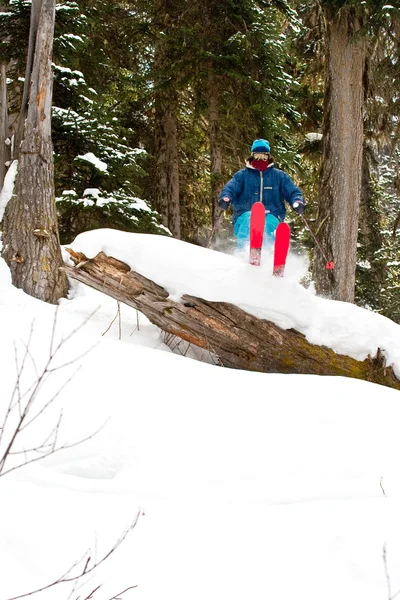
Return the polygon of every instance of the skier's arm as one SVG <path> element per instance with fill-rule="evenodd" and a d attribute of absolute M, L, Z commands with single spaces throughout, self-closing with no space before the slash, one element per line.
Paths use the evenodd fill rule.
<path fill-rule="evenodd" d="M 220 194 L 219 201 L 219 207 L 224 210 L 230 207 L 230 203 L 235 195 L 235 180 L 233 176 L 226 184 L 222 190 Z"/>
<path fill-rule="evenodd" d="M 239 171 L 228 181 L 222 190 L 220 194 L 219 201 L 219 207 L 225 210 L 230 206 L 231 202 L 235 201 L 237 196 L 238 190 L 241 184 L 241 180 L 240 171 Z"/>
<path fill-rule="evenodd" d="M 283 184 L 282 189 L 285 200 L 290 204 L 296 213 L 300 215 L 304 212 L 305 202 L 301 190 L 295 185 L 291 179 L 287 174 L 283 173 Z"/>

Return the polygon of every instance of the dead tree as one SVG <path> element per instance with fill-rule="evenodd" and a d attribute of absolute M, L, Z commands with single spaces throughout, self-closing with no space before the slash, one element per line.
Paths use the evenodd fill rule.
<path fill-rule="evenodd" d="M 52 73 L 51 67 L 55 16 L 55 0 L 32 0 L 31 23 L 25 83 L 21 111 L 15 137 L 15 147 L 18 169 L 14 192 L 5 209 L 3 225 L 3 256 L 10 268 L 14 285 L 34 297 L 52 303 L 67 294 L 67 283 L 65 275 L 59 268 L 62 264 L 62 259 L 58 231 L 58 225 L 55 201 L 53 151 L 51 137 Z"/>
<path fill-rule="evenodd" d="M 62 269 L 70 277 L 86 284 L 140 311 L 153 323 L 165 331 L 201 348 L 208 350 L 216 355 L 223 366 L 233 368 L 270 373 L 333 375 L 352 377 L 388 386 L 400 390 L 400 382 L 395 376 L 391 367 L 386 367 L 382 353 L 378 348 L 376 357 L 358 361 L 350 357 L 337 354 L 332 349 L 308 343 L 304 335 L 292 329 L 284 330 L 267 320 L 250 315 L 234 305 L 223 302 L 214 302 L 188 295 L 183 295 L 180 302 L 171 301 L 166 290 L 152 281 L 134 271 L 126 264 L 101 252 L 94 259 L 89 259 L 83 254 L 68 249 L 76 266 L 65 265 Z"/>

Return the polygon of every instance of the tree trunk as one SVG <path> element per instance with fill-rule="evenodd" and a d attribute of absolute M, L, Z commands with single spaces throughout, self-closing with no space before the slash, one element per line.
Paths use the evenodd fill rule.
<path fill-rule="evenodd" d="M 54 172 L 51 133 L 52 77 L 51 65 L 55 12 L 55 0 L 34 0 L 32 7 L 32 22 L 37 23 L 36 35 L 31 35 L 31 42 L 35 44 L 31 72 L 25 82 L 29 87 L 27 116 L 24 125 L 18 164 L 18 171 L 13 195 L 6 207 L 4 216 L 3 239 L 4 246 L 3 255 L 11 270 L 13 284 L 36 298 L 55 304 L 61 296 L 65 296 L 67 292 L 67 281 L 65 275 L 59 268 L 62 263 L 54 190 Z M 24 119 L 24 107 L 22 107 L 20 119 Z"/>
<path fill-rule="evenodd" d="M 367 261 L 368 267 L 364 272 L 359 269 L 358 288 L 361 288 L 362 295 L 359 299 L 370 306 L 375 310 L 380 307 L 380 292 L 385 282 L 387 267 L 387 262 L 382 256 L 383 238 L 381 230 L 381 215 L 379 210 L 377 194 L 378 178 L 377 168 L 378 162 L 371 140 L 366 137 L 364 141 L 362 183 L 360 203 L 359 236 L 359 253 L 361 258 Z"/>
<path fill-rule="evenodd" d="M 166 98 L 162 98 L 163 93 L 159 92 L 156 99 L 155 124 L 155 144 L 156 164 L 155 187 L 155 198 L 156 208 L 161 216 L 162 224 L 169 229 L 175 238 L 180 239 L 181 235 L 180 225 L 179 178 L 179 171 L 177 145 L 177 128 L 174 103 Z"/>
<path fill-rule="evenodd" d="M 177 123 L 178 102 L 177 97 L 176 82 L 165 76 L 171 67 L 168 49 L 168 36 L 172 19 L 169 13 L 170 8 L 165 0 L 158 0 L 156 9 L 158 20 L 157 26 L 161 31 L 163 35 L 158 31 L 155 46 L 154 62 L 155 82 L 155 156 L 156 162 L 155 185 L 155 200 L 156 210 L 160 213 L 163 225 L 169 229 L 174 237 L 180 239 L 181 235 L 180 218 L 180 196 Z"/>
<path fill-rule="evenodd" d="M 0 67 L 0 192 L 3 186 L 5 176 L 7 169 L 7 164 L 11 158 L 11 153 L 10 136 L 8 122 L 7 90 L 7 81 L 5 64 L 1 62 Z"/>
<path fill-rule="evenodd" d="M 25 74 L 23 93 L 20 112 L 14 135 L 14 149 L 12 159 L 19 159 L 20 149 L 20 145 L 24 134 L 25 120 L 28 114 L 28 105 L 30 96 L 31 80 L 33 68 L 33 63 L 35 55 L 36 43 L 41 8 L 43 0 L 32 0 L 28 49 Z"/>
<path fill-rule="evenodd" d="M 369 358 L 362 362 L 336 353 L 328 348 L 310 344 L 301 333 L 294 330 L 283 330 L 269 321 L 252 316 L 236 306 L 223 302 L 213 302 L 187 295 L 182 296 L 181 302 L 170 301 L 168 292 L 154 282 L 131 270 L 128 265 L 112 257 L 108 257 L 102 252 L 92 259 L 88 259 L 84 254 L 67 249 L 77 267 L 65 265 L 62 269 L 72 278 L 82 282 L 142 312 L 153 323 L 163 330 L 212 353 L 222 366 L 268 373 L 297 373 L 346 376 L 365 380 L 400 389 L 400 381 L 395 377 L 391 367 L 386 368 L 384 358 L 379 350 L 375 359 Z"/>
<path fill-rule="evenodd" d="M 363 105 L 364 99 L 363 78 L 365 59 L 365 43 L 362 38 L 357 36 L 362 24 L 355 10 L 342 8 L 338 13 L 334 14 L 331 9 L 324 8 L 327 25 L 327 55 L 325 85 L 323 140 L 323 159 L 318 218 L 318 229 L 320 241 L 327 257 L 335 263 L 334 269 L 329 271 L 325 269 L 325 261 L 320 252 L 315 254 L 314 275 L 318 293 L 343 301 L 353 302 L 354 298 L 358 227 L 362 168 L 363 132 Z"/>
<path fill-rule="evenodd" d="M 219 208 L 218 204 L 219 196 L 223 186 L 222 175 L 222 153 L 220 137 L 219 93 L 217 76 L 209 69 L 208 80 L 208 131 L 210 151 L 211 190 L 212 224 L 214 227 L 219 212 Z"/>

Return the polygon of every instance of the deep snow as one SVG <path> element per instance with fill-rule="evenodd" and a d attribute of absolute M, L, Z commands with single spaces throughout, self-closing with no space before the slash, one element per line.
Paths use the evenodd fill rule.
<path fill-rule="evenodd" d="M 383 387 L 346 378 L 251 373 L 226 369 L 171 353 L 159 330 L 132 309 L 122 306 L 119 321 L 116 301 L 74 282 L 70 298 L 59 303 L 55 338 L 59 341 L 96 311 L 55 356 L 55 364 L 71 363 L 50 374 L 35 402 L 36 412 L 61 389 L 51 405 L 26 429 L 20 442 L 25 449 L 40 445 L 62 415 L 57 445 L 89 440 L 1 477 L 0 600 L 8 599 L 50 583 L 66 571 L 91 547 L 100 559 L 141 511 L 139 521 L 118 549 L 71 595 L 71 583 L 35 595 L 38 599 L 87 599 L 92 591 L 94 600 L 108 600 L 129 586 L 137 586 L 120 597 L 141 600 L 253 599 L 364 600 L 393 597 L 400 588 L 400 556 L 399 393 Z M 230 256 L 164 237 L 102 230 L 81 234 L 70 246 L 91 256 L 102 250 L 126 262 L 167 289 L 176 301 L 184 293 L 237 304 L 250 312 L 303 332 L 308 339 L 361 360 L 381 346 L 399 374 L 400 327 L 390 320 L 352 305 L 319 298 L 298 283 L 305 266 L 300 257 L 290 256 L 285 279 L 279 281 L 270 276 L 270 256 L 260 269 L 248 266 L 244 255 Z M 31 327 L 30 355 L 20 376 L 21 394 L 29 388 L 48 357 L 55 309 L 29 297 L 12 286 L 6 264 L 0 260 L 0 423 L 6 411 Z M 0 445 L 0 458 L 4 450 L 5 434 Z"/>

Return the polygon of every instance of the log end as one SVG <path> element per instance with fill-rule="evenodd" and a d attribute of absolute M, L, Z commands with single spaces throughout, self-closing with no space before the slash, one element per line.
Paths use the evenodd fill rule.
<path fill-rule="evenodd" d="M 93 259 L 89 259 L 84 253 L 80 252 L 76 252 L 70 248 L 64 248 L 69 253 L 72 260 L 76 266 L 87 263 L 91 261 L 96 261 L 100 267 L 102 262 L 113 267 L 114 268 L 123 273 L 127 273 L 131 271 L 131 267 L 126 263 L 115 258 L 111 256 L 108 256 L 103 252 L 98 253 Z"/>

